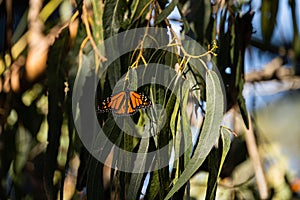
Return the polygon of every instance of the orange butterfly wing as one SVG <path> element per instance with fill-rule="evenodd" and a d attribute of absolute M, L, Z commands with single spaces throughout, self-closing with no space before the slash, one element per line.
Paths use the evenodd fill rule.
<path fill-rule="evenodd" d="M 116 94 L 112 96 L 112 101 L 111 99 L 112 104 L 111 109 L 114 113 L 121 115 L 126 113 L 126 92 L 122 91 L 122 92 Z"/>
<path fill-rule="evenodd" d="M 130 92 L 130 100 L 132 107 L 137 109 L 144 108 L 151 106 L 151 102 L 145 95 L 135 92 Z"/>
<path fill-rule="evenodd" d="M 109 97 L 105 100 L 101 102 L 97 109 L 100 112 L 105 112 L 112 111 L 116 114 L 121 115 L 129 115 L 133 114 L 142 108 L 143 109 L 151 106 L 152 104 L 150 100 L 144 95 L 133 91 L 123 91 L 116 94 L 111 97 Z"/>
<path fill-rule="evenodd" d="M 105 112 L 109 112 L 111 109 L 112 102 L 111 101 L 111 97 L 108 97 L 100 103 L 97 107 L 97 112 L 103 113 Z"/>

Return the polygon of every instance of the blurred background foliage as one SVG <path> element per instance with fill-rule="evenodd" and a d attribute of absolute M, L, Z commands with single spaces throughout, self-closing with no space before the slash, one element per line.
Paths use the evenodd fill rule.
<path fill-rule="evenodd" d="M 195 199 L 298 199 L 300 190 L 299 152 L 300 148 L 299 128 L 296 121 L 299 117 L 299 105 L 300 43 L 299 38 L 300 6 L 299 1 L 267 0 L 256 1 L 244 0 L 174 0 L 170 2 L 163 0 L 108 0 L 102 1 L 90 0 L 51 0 L 47 1 L 37 0 L 0 0 L 0 175 L 0 199 L 163 199 L 169 194 L 172 199 L 181 199 L 185 196 Z M 73 122 L 71 104 L 73 87 L 78 68 L 87 67 L 82 64 L 88 54 L 93 51 L 92 60 L 96 67 L 105 60 L 97 48 L 105 39 L 123 31 L 139 27 L 153 26 L 170 28 L 170 24 L 179 37 L 185 34 L 191 37 L 205 47 L 216 41 L 218 47 L 212 56 L 224 83 L 227 101 L 225 106 L 226 110 L 222 124 L 230 128 L 238 137 L 232 137 L 229 151 L 221 171 L 218 170 L 222 165 L 229 146 L 228 135 L 230 131 L 226 128 L 221 128 L 224 133 L 220 139 L 219 147 L 213 147 L 206 160 L 196 165 L 197 173 L 188 181 L 194 171 L 189 171 L 181 185 L 175 187 L 177 180 L 186 168 L 190 156 L 181 158 L 176 167 L 170 173 L 168 167 L 151 173 L 147 182 L 147 174 L 135 175 L 112 170 L 100 163 L 88 153 L 78 138 Z M 202 79 L 194 76 L 194 80 L 201 91 L 201 96 L 190 93 L 187 109 L 192 113 L 190 118 L 176 114 L 178 118 L 190 121 L 190 127 L 198 132 L 206 118 L 205 111 L 194 105 L 208 101 L 210 97 L 204 95 L 209 86 L 205 85 Z M 101 82 L 98 97 L 110 96 L 111 91 L 102 88 L 111 88 L 122 75 L 127 72 L 129 66 L 139 58 L 130 53 L 113 62 Z M 146 60 L 169 65 L 173 67 L 184 59 L 149 50 L 143 54 Z M 172 95 L 164 93 L 163 88 L 156 88 L 157 102 L 167 107 L 160 95 L 167 96 L 170 108 L 175 104 Z M 166 126 L 160 140 L 162 146 L 171 138 L 172 128 Z M 103 126 L 110 121 L 109 115 L 101 115 L 98 122 Z M 187 67 L 193 75 L 198 75 L 197 67 L 191 65 Z M 132 181 L 138 184 L 138 188 L 130 188 Z M 113 133 L 125 137 L 119 129 Z M 144 93 L 149 94 L 150 88 L 145 88 Z M 219 78 L 212 78 L 212 82 L 218 82 Z M 172 113 L 169 108 L 169 121 Z"/>

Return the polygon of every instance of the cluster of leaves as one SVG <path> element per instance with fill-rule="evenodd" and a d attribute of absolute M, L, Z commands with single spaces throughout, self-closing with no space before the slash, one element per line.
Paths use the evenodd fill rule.
<path fill-rule="evenodd" d="M 70 161 L 80 154 L 80 164 L 76 186 L 80 192 L 86 186 L 88 199 L 101 199 L 108 189 L 108 196 L 123 199 L 139 199 L 147 176 L 149 180 L 144 198 L 149 199 L 182 199 L 187 192 L 188 181 L 207 158 L 209 175 L 206 194 L 206 199 L 215 199 L 217 180 L 230 145 L 230 131 L 220 125 L 225 107 L 230 108 L 237 102 L 241 109 L 243 115 L 247 120 L 247 113 L 242 95 L 243 83 L 243 59 L 246 46 L 252 32 L 251 20 L 253 15 L 250 11 L 240 17 L 239 6 L 228 3 L 212 5 L 204 1 L 162 1 L 135 0 L 131 1 L 119 0 L 96 1 L 92 0 L 90 5 L 85 1 L 77 1 L 71 18 L 67 23 L 59 21 L 55 11 L 62 1 L 52 1 L 44 5 L 39 14 L 45 30 L 34 30 L 49 36 L 55 34 L 53 46 L 42 47 L 47 50 L 41 53 L 36 47 L 37 55 L 45 55 L 47 62 L 38 56 L 37 60 L 40 65 L 33 66 L 33 71 L 29 64 L 32 47 L 30 43 L 20 46 L 28 34 L 26 28 L 22 24 L 28 16 L 26 11 L 15 33 L 15 44 L 7 47 L 2 60 L 1 89 L 1 119 L 0 152 L 1 156 L 0 167 L 0 198 L 5 199 L 9 196 L 20 198 L 27 196 L 35 199 L 34 194 L 44 194 L 44 198 L 55 199 L 59 191 L 62 200 L 66 175 L 71 171 Z M 191 88 L 175 82 L 168 89 L 157 85 L 150 85 L 142 88 L 143 92 L 152 98 L 153 104 L 160 104 L 165 110 L 164 119 L 165 123 L 155 137 L 144 140 L 129 136 L 118 127 L 110 114 L 100 115 L 98 119 L 105 133 L 112 142 L 126 150 L 137 152 L 149 152 L 162 148 L 181 134 L 180 140 L 173 143 L 176 155 L 186 149 L 173 164 L 172 170 L 169 166 L 147 173 L 129 173 L 110 169 L 110 188 L 105 185 L 104 164 L 96 160 L 80 143 L 73 124 L 71 104 L 76 71 L 81 83 L 88 82 L 88 77 L 82 77 L 81 69 L 98 72 L 106 58 L 104 53 L 117 51 L 101 45 L 105 39 L 112 37 L 121 32 L 135 28 L 152 26 L 172 29 L 168 17 L 174 8 L 178 8 L 183 22 L 182 33 L 187 34 L 202 44 L 207 45 L 217 39 L 218 55 L 216 61 L 221 78 L 204 64 L 214 52 L 209 49 L 207 54 L 181 39 L 173 33 L 171 43 L 166 39 L 168 48 L 145 49 L 141 46 L 132 46 L 132 51 L 115 60 L 107 69 L 99 83 L 97 95 L 99 99 L 109 96 L 120 78 L 128 72 L 129 66 L 152 63 L 162 64 L 175 69 L 176 63 L 180 66 L 174 77 L 163 74 L 153 74 L 148 78 L 169 80 L 170 83 L 178 77 L 182 77 L 192 83 Z M 196 145 L 192 147 L 191 126 L 186 111 L 189 94 L 193 96 L 197 105 L 205 104 L 204 120 Z M 148 115 L 139 113 L 132 117 L 142 132 L 152 132 L 149 123 L 160 122 L 160 113 L 152 113 Z M 158 158 L 159 163 L 171 157 L 171 150 L 168 155 L 163 155 Z M 226 95 L 222 89 L 221 76 L 225 83 Z M 178 91 L 178 96 L 170 93 L 175 87 Z M 184 53 L 180 56 L 176 55 L 178 48 Z M 219 148 L 213 147 L 219 137 Z M 34 23 L 30 21 L 28 25 L 31 31 Z M 86 95 L 86 88 L 82 88 L 82 96 Z M 19 86 L 12 85 L 17 78 Z M 224 101 L 225 94 L 228 98 L 227 106 Z M 231 68 L 231 74 L 226 73 L 227 68 Z M 145 120 L 151 116 L 156 120 Z M 49 12 L 54 20 L 49 20 Z M 32 5 L 26 10 L 34 9 Z M 193 48 L 192 52 L 185 51 Z M 34 72 L 40 72 L 33 76 Z M 30 188 L 26 188 L 26 183 Z"/>

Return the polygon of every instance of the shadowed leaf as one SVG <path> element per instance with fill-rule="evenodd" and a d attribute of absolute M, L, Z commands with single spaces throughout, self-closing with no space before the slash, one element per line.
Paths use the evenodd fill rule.
<path fill-rule="evenodd" d="M 176 8 L 174 7 L 178 4 L 178 0 L 174 0 L 170 2 L 168 6 L 164 9 L 162 11 L 157 17 L 155 21 L 155 24 L 159 24 L 160 23 L 169 16 L 171 12 Z"/>
<path fill-rule="evenodd" d="M 231 134 L 229 130 L 223 127 L 220 128 L 221 136 L 221 137 L 219 141 L 219 147 L 217 148 L 212 149 L 212 150 L 208 158 L 209 174 L 207 187 L 206 194 L 206 199 L 209 200 L 214 200 L 216 196 L 217 186 L 217 182 L 224 162 L 227 154 L 230 148 L 230 145 L 231 141 L 230 136 Z"/>

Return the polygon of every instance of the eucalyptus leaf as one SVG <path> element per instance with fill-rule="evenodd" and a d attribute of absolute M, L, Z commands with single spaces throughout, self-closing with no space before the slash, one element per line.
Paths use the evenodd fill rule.
<path fill-rule="evenodd" d="M 103 15 L 104 36 L 104 39 L 111 37 L 119 32 L 124 15 L 126 7 L 127 7 L 126 2 L 126 0 L 109 0 L 104 3 L 106 4 L 105 5 Z M 121 75 L 121 62 L 119 58 L 118 58 L 109 66 L 107 71 L 108 77 L 110 83 L 112 89 L 120 77 Z M 113 48 L 118 46 L 114 40 L 109 40 L 113 43 L 109 46 L 113 49 L 109 49 L 111 55 L 118 54 L 113 52 L 119 50 Z M 108 48 L 110 47 L 105 47 Z"/>
<path fill-rule="evenodd" d="M 44 181 L 46 194 L 49 199 L 54 199 L 58 191 L 58 187 L 55 187 L 53 183 L 54 173 L 56 169 L 57 165 L 57 156 L 60 143 L 61 130 L 63 121 L 63 115 L 65 103 L 64 101 L 65 97 L 64 89 L 65 89 L 66 66 L 66 62 L 63 58 L 67 55 L 68 51 L 68 46 L 64 44 L 69 43 L 69 35 L 65 29 L 61 34 L 59 39 L 55 41 L 49 52 L 47 71 L 48 85 L 48 106 L 49 112 L 47 118 L 48 123 L 49 127 L 48 132 L 48 140 L 47 149 L 45 155 L 44 166 L 45 166 L 43 174 Z"/>
<path fill-rule="evenodd" d="M 185 88 L 183 90 L 183 94 L 181 111 L 181 115 L 182 117 L 180 121 L 180 128 L 183 134 L 183 138 L 184 138 L 183 142 L 184 142 L 183 148 L 184 152 L 184 159 L 183 168 L 187 165 L 190 159 L 190 157 L 192 153 L 192 144 L 193 146 L 192 138 L 193 138 L 191 130 L 191 125 L 190 121 L 191 119 L 187 114 L 187 109 L 189 93 L 189 89 Z"/>
<path fill-rule="evenodd" d="M 167 7 L 162 10 L 162 11 L 157 17 L 155 21 L 155 23 L 156 25 L 160 23 L 168 17 L 175 8 L 175 7 L 178 3 L 178 0 L 172 0 Z"/>
<path fill-rule="evenodd" d="M 130 24 L 134 23 L 136 20 L 141 18 L 141 16 L 146 15 L 149 11 L 150 3 L 151 5 L 152 1 L 144 0 L 133 0 L 131 7 L 131 11 L 132 13 L 130 19 Z"/>
<path fill-rule="evenodd" d="M 211 150 L 213 146 L 216 142 L 219 136 L 219 130 L 220 124 L 222 120 L 224 109 L 224 95 L 221 86 L 220 80 L 217 75 L 214 71 L 208 70 L 206 74 L 206 94 L 207 98 L 206 109 L 206 114 L 205 118 L 199 139 L 198 144 L 196 148 L 193 156 L 189 162 L 176 183 L 169 192 L 165 198 L 165 200 L 169 199 L 186 183 L 202 164 Z"/>
<path fill-rule="evenodd" d="M 149 185 L 147 189 L 145 197 L 147 197 L 144 199 L 155 199 L 155 198 L 159 193 L 161 185 L 159 178 L 159 175 L 158 170 L 156 170 L 152 172 L 151 171 L 150 176 Z"/>
<path fill-rule="evenodd" d="M 244 122 L 247 129 L 249 129 L 249 122 L 248 113 L 244 97 L 243 96 L 241 91 L 237 98 L 238 102 L 238 106 L 239 106 L 242 117 Z"/>
<path fill-rule="evenodd" d="M 103 15 L 103 19 L 104 29 L 105 30 L 104 34 L 104 38 L 107 38 L 114 35 L 119 32 L 121 22 L 122 22 L 124 16 L 125 10 L 127 6 L 126 4 L 126 0 L 106 0 L 105 3 Z"/>
<path fill-rule="evenodd" d="M 87 192 L 87 199 L 99 199 L 103 198 L 104 189 L 103 180 L 103 169 L 104 165 L 95 158 L 92 156 L 90 156 L 88 164 L 87 181 L 87 186 L 86 184 Z"/>
<path fill-rule="evenodd" d="M 262 0 L 261 5 L 261 26 L 263 39 L 265 43 L 265 44 L 269 45 L 274 31 L 274 29 L 276 22 L 277 14 L 278 10 L 279 0 Z"/>
<path fill-rule="evenodd" d="M 180 104 L 179 101 L 175 101 L 177 102 L 175 103 L 173 112 L 171 116 L 170 124 L 170 128 L 172 133 L 173 138 L 175 138 L 177 127 L 178 129 L 177 124 L 178 122 L 177 121 L 179 117 L 178 118 L 179 112 L 179 108 Z"/>
<path fill-rule="evenodd" d="M 95 0 L 91 0 L 93 11 L 93 19 L 94 23 L 92 23 L 93 37 L 94 35 L 96 45 L 98 46 L 101 42 L 103 42 L 104 37 L 103 32 L 103 25 L 102 21 L 103 9 L 103 5 L 102 1 Z"/>
<path fill-rule="evenodd" d="M 15 140 L 16 148 L 16 156 L 14 164 L 14 168 L 15 172 L 17 175 L 22 172 L 22 170 L 26 163 L 30 152 L 31 145 L 32 139 L 30 133 L 23 126 L 19 126 L 19 128 L 16 135 L 16 142 Z"/>
<path fill-rule="evenodd" d="M 183 22 L 183 27 L 184 25 L 183 29 L 185 34 L 188 34 L 190 30 L 190 26 L 188 21 L 182 12 L 182 7 L 180 3 L 178 3 L 178 10 L 180 15 Z"/>
<path fill-rule="evenodd" d="M 143 180 L 144 180 L 147 173 L 144 172 L 146 171 L 144 170 L 149 171 L 145 169 L 147 161 L 148 157 L 149 157 L 147 153 L 149 146 L 149 138 L 142 138 L 140 142 L 138 153 L 141 153 L 145 155 L 141 158 L 135 160 L 134 169 L 135 167 L 134 171 L 139 173 L 133 173 L 131 176 L 130 182 L 128 190 L 127 199 L 132 200 L 138 199 L 139 195 L 140 197 L 142 186 Z"/>
<path fill-rule="evenodd" d="M 209 171 L 208 184 L 206 192 L 206 199 L 209 200 L 214 200 L 216 196 L 218 178 L 221 172 L 222 167 L 224 163 L 226 156 L 230 148 L 231 139 L 230 138 L 231 133 L 228 129 L 222 126 L 220 127 L 221 137 L 219 141 L 219 147 L 212 150 L 208 158 Z"/>

